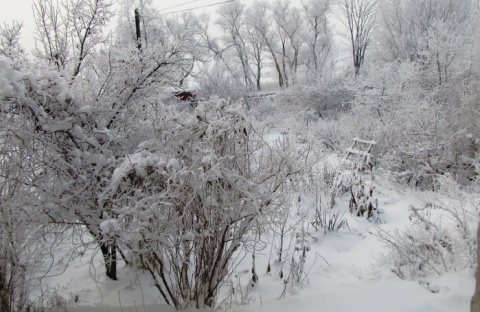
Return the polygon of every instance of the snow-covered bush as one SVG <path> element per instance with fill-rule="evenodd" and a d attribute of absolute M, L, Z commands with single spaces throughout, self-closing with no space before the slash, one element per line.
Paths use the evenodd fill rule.
<path fill-rule="evenodd" d="M 290 133 L 299 136 L 303 137 L 310 142 L 312 138 L 321 139 L 325 137 L 329 138 L 328 134 L 321 131 L 320 127 L 316 134 L 310 130 L 315 129 L 321 125 L 337 118 L 347 111 L 348 105 L 352 98 L 352 93 L 342 86 L 341 82 L 333 81 L 333 77 L 331 81 L 322 80 L 315 85 L 296 85 L 275 95 L 273 101 L 267 101 L 261 102 L 254 107 L 254 113 L 257 119 L 262 122 L 268 127 L 280 132 Z"/>
<path fill-rule="evenodd" d="M 85 226 L 89 233 L 94 237 L 104 256 L 107 276 L 116 279 L 115 246 L 104 245 L 99 225 L 108 214 L 98 204 L 98 197 L 103 191 L 118 156 L 124 154 L 129 144 L 135 141 L 130 132 L 126 134 L 126 126 L 117 132 L 116 129 L 109 130 L 105 125 L 116 126 L 121 122 L 109 113 L 90 102 L 91 98 L 83 94 L 77 101 L 75 88 L 62 74 L 47 67 L 35 66 L 18 71 L 13 69 L 10 61 L 0 60 L 1 81 L 0 86 L 0 110 L 2 126 L 1 138 L 3 147 L 1 159 L 7 162 L 4 177 L 6 185 L 22 186 L 27 195 L 21 198 L 27 201 L 24 206 L 35 207 L 35 215 L 31 215 L 32 220 L 46 223 L 59 224 L 72 227 Z M 119 139 L 123 134 L 126 138 L 124 145 Z M 130 99 L 135 99 L 131 93 Z M 24 213 L 28 215 L 27 209 Z"/>
<path fill-rule="evenodd" d="M 311 121 L 322 119 L 334 119 L 346 111 L 349 102 L 353 99 L 353 93 L 341 85 L 344 84 L 338 79 L 330 78 L 330 80 L 324 79 L 317 80 L 315 85 L 295 85 L 288 89 L 280 93 L 276 96 L 276 100 L 279 105 L 290 105 L 292 110 L 304 109 L 309 112 Z"/>
<path fill-rule="evenodd" d="M 388 264 L 392 266 L 392 271 L 402 279 L 420 279 L 432 274 L 440 275 L 445 272 L 474 266 L 476 262 L 476 230 L 478 223 L 479 204 L 466 199 L 471 197 L 464 193 L 447 178 L 441 178 L 444 189 L 440 192 L 449 196 L 443 199 L 438 198 L 433 201 L 426 203 L 419 208 L 410 205 L 410 225 L 403 231 L 396 230 L 393 234 L 377 227 L 375 235 L 390 249 L 390 254 L 384 257 Z"/>
<path fill-rule="evenodd" d="M 469 145 L 466 130 L 458 120 L 458 116 L 454 116 L 430 101 L 419 101 L 417 108 L 420 112 L 416 113 L 412 110 L 400 109 L 400 115 L 409 116 L 405 118 L 396 118 L 397 125 L 391 129 L 392 133 L 388 133 L 389 140 L 393 143 L 390 151 L 386 153 L 385 162 L 390 169 L 398 173 L 399 180 L 411 185 L 424 187 L 435 190 L 436 176 L 440 174 L 451 173 L 459 181 L 466 182 L 468 176 L 472 175 L 473 169 L 467 160 L 473 156 L 471 150 L 475 151 L 478 147 L 474 144 L 472 149 Z"/>
<path fill-rule="evenodd" d="M 368 138 L 377 141 L 373 153 L 380 156 L 378 160 L 383 167 L 396 172 L 400 181 L 413 185 L 434 189 L 436 175 L 449 172 L 459 181 L 467 182 L 474 174 L 473 160 L 479 143 L 477 136 L 478 123 L 473 121 L 473 117 L 478 115 L 473 104 L 478 97 L 478 91 L 473 90 L 474 83 L 455 83 L 455 85 L 432 87 L 426 80 L 424 69 L 418 62 L 404 62 L 374 65 L 366 68 L 360 79 L 351 82 L 350 87 L 355 96 L 351 104 L 351 110 L 334 122 L 319 124 L 318 134 L 333 146 L 347 147 L 342 142 L 352 137 Z"/>
<path fill-rule="evenodd" d="M 62 264 L 54 254 L 59 244 L 72 236 L 73 231 L 67 231 L 66 228 L 78 228 L 80 216 L 72 216 L 72 210 L 59 208 L 61 200 L 69 201 L 68 188 L 74 184 L 71 179 L 66 184 L 64 178 L 58 178 L 58 174 L 64 170 L 69 170 L 69 174 L 74 175 L 73 163 L 66 164 L 59 155 L 64 155 L 68 142 L 62 134 L 68 133 L 78 135 L 82 133 L 79 129 L 74 130 L 76 107 L 67 105 L 71 96 L 67 83 L 55 72 L 44 72 L 38 75 L 16 71 L 9 61 L 0 59 L 0 230 L 0 311 L 24 311 L 45 306 L 39 297 L 31 295 L 38 291 L 43 278 L 52 272 L 54 263 L 58 269 L 63 265 L 68 266 L 68 260 Z M 89 163 L 85 166 L 92 170 L 98 169 Z M 66 258 L 73 257 L 73 251 Z"/>
<path fill-rule="evenodd" d="M 0 99 L 2 102 L 2 111 L 8 110 L 7 100 L 15 96 L 15 94 L 23 92 L 25 87 L 22 82 L 22 74 L 18 71 L 14 69 L 11 61 L 5 58 L 0 58 Z"/>
<path fill-rule="evenodd" d="M 217 96 L 224 99 L 230 98 L 232 100 L 236 100 L 248 94 L 248 89 L 238 82 L 226 66 L 222 62 L 218 61 L 209 66 L 204 65 L 198 74 L 198 78 L 197 80 L 199 85 L 198 96 L 208 100 L 213 96 Z"/>
<path fill-rule="evenodd" d="M 297 171 L 291 147 L 281 142 L 269 146 L 252 126 L 236 105 L 219 99 L 218 103 L 201 103 L 195 110 L 195 114 L 182 123 L 178 122 L 172 132 L 165 137 L 141 144 L 137 152 L 127 156 L 113 174 L 109 189 L 105 194 L 105 205 L 109 205 L 123 229 L 113 232 L 119 242 L 131 251 L 135 261 L 150 273 L 159 291 L 166 302 L 179 310 L 192 305 L 198 307 L 214 307 L 217 292 L 227 276 L 232 273 L 233 257 L 244 242 L 244 235 L 252 228 L 254 219 L 260 214 L 267 214 L 279 189 L 287 178 Z"/>
<path fill-rule="evenodd" d="M 294 136 L 301 137 L 303 141 L 310 141 L 312 136 L 310 131 L 308 130 L 318 118 L 314 116 L 309 108 L 304 106 L 296 106 L 284 101 L 276 100 L 280 95 L 276 95 L 273 99 L 261 99 L 253 105 L 252 112 L 258 123 L 263 127 L 274 132 L 292 135 Z"/>

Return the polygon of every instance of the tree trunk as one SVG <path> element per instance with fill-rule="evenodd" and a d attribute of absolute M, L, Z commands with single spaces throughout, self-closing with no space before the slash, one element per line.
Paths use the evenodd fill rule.
<path fill-rule="evenodd" d="M 257 75 L 256 79 L 257 91 L 261 91 L 261 68 L 260 64 L 257 64 Z"/>
<path fill-rule="evenodd" d="M 265 41 L 270 52 L 272 56 L 272 58 L 275 64 L 275 67 L 277 71 L 278 75 L 279 85 L 281 89 L 284 89 L 284 81 L 282 71 L 274 51 L 268 40 L 264 34 L 262 34 Z"/>
<path fill-rule="evenodd" d="M 355 77 L 358 77 L 360 72 L 360 65 L 358 64 L 354 64 L 355 70 Z"/>
<path fill-rule="evenodd" d="M 472 298 L 471 303 L 471 312 L 480 312 L 480 269 L 478 265 L 479 264 L 477 264 L 476 277 L 475 275 L 476 283 L 475 292 Z M 480 258 L 480 222 L 477 231 L 477 263 Z"/>
<path fill-rule="evenodd" d="M 5 266 L 6 262 L 7 261 L 2 261 L 5 263 L 0 263 L 0 312 L 10 312 L 10 291 L 7 284 L 7 270 Z M 3 259 L 1 260 L 5 260 L 7 259 Z"/>
<path fill-rule="evenodd" d="M 116 250 L 116 245 L 114 244 L 110 244 L 101 242 L 100 244 L 100 248 L 105 262 L 106 276 L 112 279 L 113 280 L 117 280 L 117 274 L 116 276 L 117 271 Z"/>
<path fill-rule="evenodd" d="M 289 86 L 289 82 L 287 74 L 286 63 L 285 58 L 286 60 L 286 52 L 285 43 L 282 43 L 282 51 L 283 55 L 282 56 L 282 66 L 284 82 L 286 88 L 290 87 Z"/>

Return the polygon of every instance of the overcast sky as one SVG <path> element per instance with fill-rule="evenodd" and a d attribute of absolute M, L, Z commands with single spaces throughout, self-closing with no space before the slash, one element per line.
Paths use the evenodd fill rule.
<path fill-rule="evenodd" d="M 29 52 L 34 46 L 34 36 L 33 32 L 35 25 L 33 19 L 32 6 L 33 0 L 0 0 L 0 24 L 8 23 L 9 24 L 16 20 L 24 23 L 24 27 L 22 33 L 22 38 L 21 45 Z M 163 13 L 168 14 L 169 12 L 173 12 L 190 9 L 195 9 L 194 12 L 209 11 L 213 11 L 219 6 L 214 4 L 216 4 L 227 0 L 152 0 L 153 4 Z M 243 2 L 248 2 L 253 0 L 240 0 Z"/>

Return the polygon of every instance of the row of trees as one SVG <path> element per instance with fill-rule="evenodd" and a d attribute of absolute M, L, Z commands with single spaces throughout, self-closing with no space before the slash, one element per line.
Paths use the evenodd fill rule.
<path fill-rule="evenodd" d="M 377 1 L 371 0 L 340 0 L 302 1 L 298 4 L 283 0 L 273 2 L 255 1 L 248 6 L 237 1 L 221 7 L 217 12 L 218 17 L 215 21 L 222 31 L 221 35 L 213 39 L 207 38 L 207 46 L 219 60 L 225 62 L 225 57 L 228 57 L 228 70 L 248 87 L 255 87 L 257 91 L 261 90 L 262 70 L 269 66 L 275 69 L 279 87 L 284 89 L 297 83 L 300 73 L 308 78 L 310 82 L 317 80 L 325 71 L 331 72 L 340 58 L 332 53 L 335 32 L 346 38 L 352 52 L 354 72 L 357 76 L 364 62 L 366 51 L 370 44 L 375 25 Z M 346 27 L 335 29 L 334 25 L 339 20 Z"/>
<path fill-rule="evenodd" d="M 311 78 L 318 79 L 339 60 L 331 54 L 335 32 L 345 39 L 351 52 L 353 69 L 356 77 L 367 59 L 367 48 L 373 61 L 377 57 L 386 62 L 404 61 L 421 62 L 435 69 L 439 84 L 445 83 L 451 74 L 449 68 L 455 60 L 459 59 L 475 36 L 476 23 L 474 17 L 478 9 L 478 2 L 473 0 L 461 1 L 448 0 L 430 1 L 409 1 L 400 3 L 388 0 L 378 1 L 371 0 L 303 1 L 297 5 L 281 0 L 273 2 L 255 1 L 248 5 L 236 2 L 222 6 L 217 10 L 217 16 L 214 22 L 221 31 L 220 35 L 212 36 L 204 27 L 201 41 L 216 60 L 222 61 L 235 78 L 248 86 L 255 86 L 258 91 L 261 87 L 262 69 L 268 66 L 275 69 L 279 86 L 285 88 L 297 82 L 300 67 L 304 68 Z"/>
<path fill-rule="evenodd" d="M 332 37 L 330 28 L 327 22 L 327 13 L 329 9 L 329 1 L 311 1 L 303 3 L 300 7 L 294 6 L 288 1 L 277 1 L 272 4 L 267 2 L 255 1 L 248 7 L 238 2 L 223 6 L 217 11 L 218 17 L 215 22 L 223 32 L 222 36 L 215 41 L 211 40 L 208 44 L 223 61 L 228 56 L 229 66 L 236 66 L 240 69 L 237 75 L 242 78 L 247 86 L 255 86 L 258 91 L 261 87 L 262 71 L 270 61 L 272 63 L 277 75 L 280 88 L 284 88 L 296 83 L 298 70 L 302 64 L 315 76 L 328 62 L 329 53 L 332 46 Z"/>

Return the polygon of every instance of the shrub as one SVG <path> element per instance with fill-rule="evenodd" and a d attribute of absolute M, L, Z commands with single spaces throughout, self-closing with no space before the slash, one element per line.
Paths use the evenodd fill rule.
<path fill-rule="evenodd" d="M 113 173 L 110 189 L 106 195 L 105 202 L 116 216 L 114 221 L 120 225 L 110 236 L 114 236 L 132 252 L 136 261 L 151 274 L 157 288 L 166 302 L 179 310 L 193 305 L 198 308 L 213 307 L 219 287 L 232 272 L 234 265 L 233 260 L 237 251 L 244 243 L 244 235 L 254 227 L 254 221 L 259 214 L 267 214 L 280 187 L 286 179 L 296 171 L 291 149 L 286 141 L 278 141 L 271 146 L 266 143 L 235 105 L 222 101 L 216 103 L 202 103 L 195 110 L 195 115 L 184 123 L 178 124 L 169 137 L 142 144 L 137 153 L 127 156 L 122 164 Z"/>
<path fill-rule="evenodd" d="M 315 230 L 323 228 L 324 232 L 337 231 L 344 227 L 348 227 L 348 223 L 344 216 L 346 210 L 337 204 L 337 200 L 347 191 L 352 182 L 352 177 L 348 171 L 343 170 L 338 166 L 334 166 L 323 163 L 319 166 L 311 179 L 315 189 L 315 211 L 311 223 Z"/>
<path fill-rule="evenodd" d="M 366 193 L 364 185 L 360 178 L 359 182 L 354 184 L 350 186 L 350 192 L 349 209 L 350 213 L 358 217 L 363 217 L 376 223 L 380 223 L 379 215 L 380 211 L 378 208 L 378 199 L 374 198 L 373 195 L 374 188 L 372 185 Z"/>
<path fill-rule="evenodd" d="M 440 178 L 444 188 L 443 192 L 449 195 L 449 200 L 439 200 L 437 194 L 437 200 L 425 203 L 422 207 L 418 208 L 413 206 L 410 207 L 410 225 L 405 230 L 389 233 L 377 226 L 375 235 L 390 248 L 390 254 L 386 259 L 389 264 L 393 266 L 392 271 L 403 279 L 415 279 L 422 278 L 431 274 L 436 274 L 440 275 L 444 272 L 473 266 L 476 262 L 476 229 L 478 222 L 479 204 L 465 201 L 469 197 L 445 178 Z"/>

